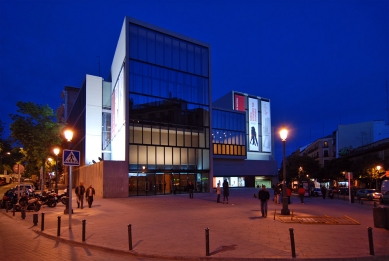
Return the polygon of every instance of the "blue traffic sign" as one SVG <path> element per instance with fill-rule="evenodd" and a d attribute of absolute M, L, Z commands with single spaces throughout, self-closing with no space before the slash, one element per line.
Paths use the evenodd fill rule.
<path fill-rule="evenodd" d="M 79 151 L 71 150 L 63 150 L 63 165 L 66 166 L 79 166 L 80 164 L 80 153 Z"/>

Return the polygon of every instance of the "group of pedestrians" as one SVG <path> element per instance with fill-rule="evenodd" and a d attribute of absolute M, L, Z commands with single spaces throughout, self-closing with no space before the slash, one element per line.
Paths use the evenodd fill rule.
<path fill-rule="evenodd" d="M 229 190 L 229 184 L 226 178 L 223 183 L 223 204 L 228 204 Z M 221 191 L 220 181 L 217 185 L 216 191 L 217 195 L 217 203 L 221 203 L 220 199 L 222 190 Z"/>
<path fill-rule="evenodd" d="M 84 196 L 84 194 L 87 201 L 89 208 L 93 207 L 92 206 L 93 201 L 93 197 L 95 194 L 95 189 L 94 189 L 91 184 L 86 190 L 83 184 L 83 182 L 80 182 L 80 185 L 76 187 L 75 191 L 77 198 L 77 204 L 78 208 L 84 209 L 83 208 Z"/>

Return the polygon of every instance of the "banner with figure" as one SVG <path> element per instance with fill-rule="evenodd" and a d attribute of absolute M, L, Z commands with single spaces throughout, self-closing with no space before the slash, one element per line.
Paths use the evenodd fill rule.
<path fill-rule="evenodd" d="M 248 106 L 249 112 L 249 150 L 252 151 L 259 151 L 258 134 L 259 136 L 258 129 L 258 101 L 257 99 L 249 98 Z"/>

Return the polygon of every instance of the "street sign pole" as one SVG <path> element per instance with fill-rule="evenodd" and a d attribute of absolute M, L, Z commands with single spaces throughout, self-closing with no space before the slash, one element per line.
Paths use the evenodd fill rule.
<path fill-rule="evenodd" d="M 63 165 L 65 166 L 69 166 L 69 182 L 68 195 L 69 203 L 68 201 L 69 221 L 69 229 L 71 229 L 72 221 L 72 166 L 79 166 L 80 158 L 80 153 L 79 151 L 71 150 L 63 150 Z"/>
<path fill-rule="evenodd" d="M 69 188 L 68 192 L 69 198 L 69 204 L 68 202 L 69 208 L 69 229 L 71 229 L 72 217 L 72 166 L 69 166 Z"/>

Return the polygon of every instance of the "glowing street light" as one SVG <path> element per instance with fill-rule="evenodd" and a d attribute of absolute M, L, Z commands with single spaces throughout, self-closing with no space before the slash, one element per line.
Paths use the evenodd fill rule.
<path fill-rule="evenodd" d="M 286 139 L 288 134 L 288 130 L 284 127 L 280 130 L 279 134 L 283 144 L 283 193 L 282 191 L 283 196 L 282 200 L 283 204 L 283 209 L 282 207 L 281 214 L 284 215 L 290 215 L 290 212 L 288 208 L 288 201 L 286 185 L 286 155 L 285 157 L 286 149 Z"/>

